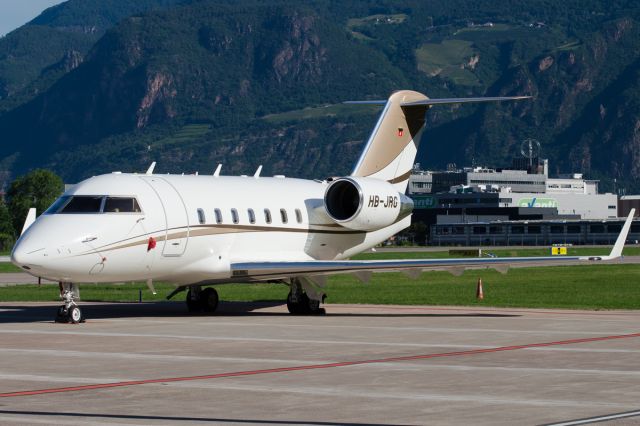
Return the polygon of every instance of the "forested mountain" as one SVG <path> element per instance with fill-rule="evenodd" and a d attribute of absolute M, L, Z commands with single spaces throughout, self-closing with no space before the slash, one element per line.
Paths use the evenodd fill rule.
<path fill-rule="evenodd" d="M 40 92 L 47 89 L 57 78 L 77 67 L 82 61 L 84 56 L 98 39 L 110 28 L 126 17 L 147 11 L 159 9 L 184 2 L 180 0 L 138 0 L 134 1 L 110 0 L 87 1 L 83 0 L 70 0 L 62 4 L 49 8 L 36 18 L 22 27 L 0 38 L 0 111 L 4 111 L 32 98 Z"/>
<path fill-rule="evenodd" d="M 542 156 L 550 158 L 554 172 L 582 171 L 606 184 L 616 178 L 629 190 L 640 190 L 640 8 L 635 1 L 574 0 L 561 2 L 515 0 L 507 3 L 487 0 L 417 1 L 293 1 L 151 0 L 131 2 L 124 0 L 69 0 L 0 40 L 0 133 L 0 167 L 6 178 L 37 166 L 51 167 L 69 182 L 112 170 L 142 171 L 155 159 L 161 172 L 210 172 L 221 161 L 226 173 L 248 173 L 262 163 L 266 173 L 283 173 L 310 178 L 348 173 L 374 123 L 377 109 L 340 105 L 343 100 L 385 98 L 395 89 L 416 89 L 434 97 L 532 94 L 536 100 L 511 104 L 433 108 L 418 159 L 427 168 L 451 163 L 505 166 L 519 150 L 520 141 L 531 136 L 542 142 Z M 15 63 L 6 52 L 19 49 L 23 72 L 7 72 Z"/>

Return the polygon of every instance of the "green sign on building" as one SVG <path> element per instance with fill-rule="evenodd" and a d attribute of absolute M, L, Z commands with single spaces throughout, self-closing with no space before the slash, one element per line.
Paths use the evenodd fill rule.
<path fill-rule="evenodd" d="M 418 196 L 414 196 L 412 197 L 414 204 L 414 209 L 426 209 L 435 208 L 436 206 L 436 201 L 435 197 L 431 196 L 427 196 L 422 195 Z"/>
<path fill-rule="evenodd" d="M 517 206 L 520 207 L 529 207 L 550 208 L 557 208 L 558 204 L 557 200 L 552 198 L 539 198 L 536 197 L 532 198 L 523 198 L 519 200 Z"/>

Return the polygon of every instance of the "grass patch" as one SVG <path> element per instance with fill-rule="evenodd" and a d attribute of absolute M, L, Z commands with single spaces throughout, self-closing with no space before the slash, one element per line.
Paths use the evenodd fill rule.
<path fill-rule="evenodd" d="M 358 105 L 332 104 L 318 107 L 307 108 L 275 114 L 270 114 L 261 118 L 264 120 L 273 123 L 279 123 L 293 121 L 297 121 L 309 119 L 314 119 L 326 117 L 342 116 L 365 115 L 365 114 L 372 115 L 380 112 L 380 106 L 374 105 Z"/>
<path fill-rule="evenodd" d="M 211 131 L 211 124 L 190 124 L 184 126 L 170 135 L 166 137 L 154 142 L 154 145 L 160 145 L 165 146 L 175 144 L 182 144 L 199 139 Z"/>
<path fill-rule="evenodd" d="M 146 302 L 155 301 L 166 301 L 166 296 L 174 290 L 175 286 L 165 283 L 154 283 L 157 294 L 153 295 L 144 283 L 101 284 L 86 283 L 80 285 L 81 301 L 102 302 L 137 302 L 142 291 L 142 301 Z M 216 286 L 221 300 L 234 301 L 286 300 L 288 289 L 284 284 L 229 284 Z M 56 284 L 46 284 L 41 286 L 28 284 L 30 285 L 20 285 L 0 287 L 0 301 L 59 301 L 59 290 Z M 172 300 L 178 302 L 183 302 L 186 295 L 184 292 L 175 296 Z"/>
<path fill-rule="evenodd" d="M 412 280 L 401 274 L 385 274 L 375 275 L 370 284 L 362 284 L 348 276 L 335 277 L 328 286 L 328 303 L 412 304 L 514 307 L 592 309 L 640 309 L 640 284 L 637 280 L 640 265 L 589 265 L 540 268 L 511 269 L 508 274 L 503 275 L 493 270 L 466 271 L 462 276 L 456 277 L 446 272 L 425 272 L 416 280 Z M 483 278 L 485 299 L 479 303 L 474 297 L 477 278 Z"/>
<path fill-rule="evenodd" d="M 477 25 L 472 27 L 468 27 L 462 28 L 454 32 L 453 36 L 455 36 L 467 33 L 472 33 L 495 32 L 499 32 L 510 31 L 513 27 L 509 25 L 501 23 L 494 23 L 493 26 L 487 26 Z"/>
<path fill-rule="evenodd" d="M 573 50 L 581 46 L 582 43 L 578 40 L 574 40 L 576 41 L 571 41 L 555 48 L 553 51 L 568 51 Z"/>
<path fill-rule="evenodd" d="M 429 259 L 458 258 L 462 256 L 456 255 L 450 255 L 448 250 L 440 251 L 414 252 L 396 252 L 392 251 L 380 252 L 366 252 L 353 257 L 353 259 L 362 260 L 373 260 L 396 259 L 400 258 L 407 259 Z M 534 248 L 520 249 L 514 246 L 513 248 L 495 249 L 482 249 L 485 254 L 490 254 L 499 257 L 517 257 L 550 256 L 550 248 Z M 567 256 L 590 256 L 607 255 L 612 251 L 610 247 L 602 246 L 604 247 L 569 247 Z M 623 251 L 623 255 L 628 256 L 636 256 L 640 255 L 640 247 L 625 247 Z"/>
<path fill-rule="evenodd" d="M 347 21 L 346 28 L 356 39 L 365 40 L 374 40 L 356 29 L 360 27 L 375 25 L 395 25 L 404 23 L 408 17 L 406 14 L 377 14 L 359 18 L 352 18 Z"/>
<path fill-rule="evenodd" d="M 357 27 L 368 25 L 401 24 L 405 22 L 408 17 L 406 14 L 376 14 L 368 16 L 359 18 L 352 18 L 348 20 L 346 25 L 347 29 L 352 30 Z"/>
<path fill-rule="evenodd" d="M 22 270 L 11 263 L 4 262 L 0 262 L 0 273 L 8 273 L 19 272 L 23 272 Z"/>
<path fill-rule="evenodd" d="M 446 272 L 433 271 L 422 273 L 418 279 L 411 279 L 400 273 L 388 273 L 374 274 L 370 283 L 364 284 L 350 275 L 329 276 L 327 288 L 327 303 L 359 303 L 382 304 L 484 306 L 538 308 L 607 309 L 640 309 L 640 284 L 637 278 L 640 273 L 640 265 L 621 264 L 617 265 L 593 265 L 511 269 L 508 274 L 503 275 L 491 269 L 467 271 L 458 278 Z M 81 297 L 83 301 L 138 302 L 138 292 L 142 289 L 143 301 L 161 301 L 175 287 L 162 283 L 156 284 L 157 295 L 152 295 L 143 283 L 130 283 L 118 285 L 88 284 L 81 285 Z M 289 288 L 279 284 L 229 284 L 216 286 L 222 301 L 285 301 Z M 0 288 L 0 301 L 58 301 L 58 288 L 54 285 L 23 285 Z M 475 287 L 478 277 L 484 281 L 485 300 L 479 303 L 475 298 Z M 181 303 L 185 298 L 183 293 L 173 299 Z"/>
<path fill-rule="evenodd" d="M 430 76 L 440 76 L 453 80 L 456 84 L 469 85 L 475 85 L 479 84 L 479 80 L 471 70 L 464 66 L 475 53 L 472 41 L 450 39 L 445 40 L 440 43 L 425 43 L 415 51 L 418 70 L 422 71 Z"/>

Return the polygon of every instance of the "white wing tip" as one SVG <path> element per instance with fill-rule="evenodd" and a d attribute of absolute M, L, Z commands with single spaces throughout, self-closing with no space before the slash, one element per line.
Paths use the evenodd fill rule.
<path fill-rule="evenodd" d="M 635 208 L 632 208 L 614 245 L 609 256 L 606 256 L 607 260 L 615 259 L 621 257 L 622 253 L 633 219 L 635 215 Z"/>
<path fill-rule="evenodd" d="M 151 163 L 151 164 L 147 170 L 145 174 L 148 175 L 152 175 L 156 165 L 156 163 L 155 161 Z"/>

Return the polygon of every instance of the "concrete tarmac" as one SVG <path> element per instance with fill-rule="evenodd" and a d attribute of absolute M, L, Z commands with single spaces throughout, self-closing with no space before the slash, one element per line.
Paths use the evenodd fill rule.
<path fill-rule="evenodd" d="M 83 303 L 88 322 L 78 325 L 56 324 L 51 321 L 56 305 L 44 303 L 0 303 L 0 424 L 211 424 L 234 425 L 439 425 L 484 424 L 489 425 L 540 424 L 627 413 L 618 425 L 640 421 L 640 311 L 584 311 L 400 306 L 327 305 L 327 316 L 304 317 L 287 315 L 285 306 L 274 304 L 222 303 L 220 313 L 214 316 L 188 316 L 182 303 L 108 304 Z"/>
<path fill-rule="evenodd" d="M 16 272 L 14 273 L 0 273 L 0 287 L 27 284 L 37 284 L 39 279 L 26 273 L 20 272 Z M 536 267 L 563 266 L 582 265 L 588 266 L 586 262 L 583 261 L 563 260 L 555 261 L 551 264 L 545 261 L 537 262 L 533 262 L 525 264 L 515 263 L 511 264 L 509 268 Z M 611 261 L 604 261 L 599 264 L 615 264 L 621 263 L 626 264 L 640 264 L 640 256 L 627 256 Z M 45 280 L 47 279 L 42 279 L 41 284 L 57 284 L 56 282 Z M 598 264 L 594 262 L 593 264 Z"/>

